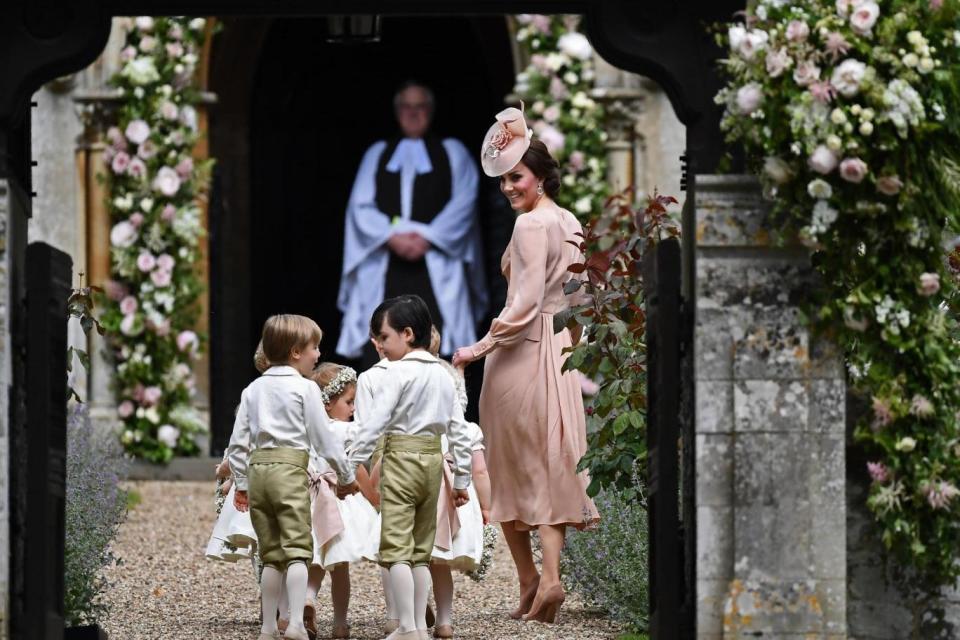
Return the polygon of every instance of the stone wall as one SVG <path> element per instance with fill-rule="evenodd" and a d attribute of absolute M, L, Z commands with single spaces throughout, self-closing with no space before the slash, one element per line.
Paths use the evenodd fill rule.
<path fill-rule="evenodd" d="M 813 279 L 805 249 L 772 247 L 766 228 L 767 210 L 754 180 L 740 176 L 697 176 L 695 379 L 696 386 L 698 638 L 702 640 L 756 636 L 787 639 L 847 637 L 846 605 L 845 452 L 845 384 L 841 362 L 826 346 L 811 339 L 798 308 Z"/>

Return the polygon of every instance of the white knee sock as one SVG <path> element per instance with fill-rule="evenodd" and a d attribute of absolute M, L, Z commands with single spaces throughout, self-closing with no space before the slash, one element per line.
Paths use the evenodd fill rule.
<path fill-rule="evenodd" d="M 430 567 L 431 576 L 433 581 L 433 589 L 436 608 L 436 626 L 452 624 L 453 588 L 452 574 L 449 565 L 439 564 L 432 564 Z"/>
<path fill-rule="evenodd" d="M 390 577 L 390 569 L 381 566 L 380 571 L 386 610 L 386 619 L 393 620 L 400 618 L 396 606 L 396 601 L 393 592 Z"/>
<path fill-rule="evenodd" d="M 349 565 L 344 564 L 333 571 L 331 575 L 331 586 L 333 610 L 334 611 L 333 622 L 334 626 L 345 626 L 347 623 L 347 617 L 351 592 L 351 588 L 349 570 Z"/>
<path fill-rule="evenodd" d="M 297 629 L 303 629 L 303 610 L 308 578 L 307 565 L 299 561 L 288 566 L 286 574 L 286 586 L 287 596 L 289 603 L 290 627 Z"/>
<path fill-rule="evenodd" d="M 306 594 L 307 601 L 315 601 L 325 575 L 325 570 L 318 565 L 311 565 L 308 571 L 308 578 Z"/>
<path fill-rule="evenodd" d="M 417 629 L 423 630 L 427 630 L 426 617 L 426 612 L 432 581 L 429 566 L 424 565 L 413 568 L 414 594 L 415 617 Z"/>
<path fill-rule="evenodd" d="M 410 566 L 406 564 L 394 564 L 390 569 L 390 581 L 400 626 L 398 631 L 404 633 L 416 630 L 415 609 L 415 593 L 413 572 Z M 421 615 L 425 617 L 425 612 Z"/>
<path fill-rule="evenodd" d="M 283 574 L 274 568 L 270 567 L 264 567 L 261 582 L 261 592 L 263 617 L 261 633 L 271 635 L 277 632 L 276 620 L 281 591 L 283 590 L 282 578 Z"/>

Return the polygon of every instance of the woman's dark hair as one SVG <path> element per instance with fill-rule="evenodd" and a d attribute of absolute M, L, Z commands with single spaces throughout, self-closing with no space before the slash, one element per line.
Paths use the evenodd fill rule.
<path fill-rule="evenodd" d="M 533 174 L 542 181 L 545 194 L 554 200 L 559 192 L 561 182 L 558 162 L 552 157 L 545 144 L 537 138 L 533 138 L 528 149 L 521 158 L 521 162 L 530 169 Z"/>
<path fill-rule="evenodd" d="M 384 319 L 393 330 L 399 333 L 406 327 L 410 327 L 414 334 L 413 347 L 428 349 L 430 345 L 433 321 L 426 303 L 418 295 L 402 295 L 383 301 L 375 310 L 371 318 L 370 327 L 371 335 L 375 336 L 379 335 Z"/>

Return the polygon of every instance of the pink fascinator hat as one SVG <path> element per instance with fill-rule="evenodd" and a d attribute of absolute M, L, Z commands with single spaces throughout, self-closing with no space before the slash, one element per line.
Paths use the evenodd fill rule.
<path fill-rule="evenodd" d="M 481 157 L 481 163 L 484 173 L 492 178 L 505 174 L 516 166 L 529 147 L 532 133 L 527 127 L 521 104 L 521 110 L 513 107 L 505 109 L 496 115 L 497 122 L 486 133 L 482 146 Z"/>

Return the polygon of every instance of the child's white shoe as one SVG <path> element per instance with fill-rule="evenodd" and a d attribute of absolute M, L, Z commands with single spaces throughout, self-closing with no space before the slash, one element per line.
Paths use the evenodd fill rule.
<path fill-rule="evenodd" d="M 309 636 L 306 630 L 302 625 L 296 626 L 291 624 L 287 628 L 282 636 L 283 640 L 309 640 Z"/>

